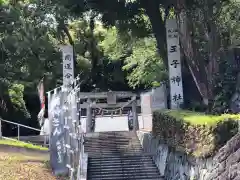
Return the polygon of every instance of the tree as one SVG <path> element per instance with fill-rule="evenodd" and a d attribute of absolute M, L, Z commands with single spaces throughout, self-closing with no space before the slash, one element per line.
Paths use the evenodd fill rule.
<path fill-rule="evenodd" d="M 223 1 L 219 0 L 215 1 L 198 1 L 190 4 L 184 0 L 178 0 L 176 7 L 176 13 L 179 21 L 180 29 L 181 36 L 180 37 L 181 42 L 188 65 L 200 93 L 205 103 L 208 104 L 209 101 L 213 101 L 215 95 L 213 93 L 216 82 L 214 82 L 214 78 L 217 73 L 219 73 L 219 61 L 220 57 L 224 54 L 226 49 L 231 45 L 231 37 L 230 32 L 236 31 L 236 27 L 234 22 L 238 19 L 231 15 L 230 8 L 234 11 L 240 8 L 235 1 Z M 224 22 L 228 19 L 229 23 L 234 23 L 230 25 Z M 240 30 L 238 26 L 237 31 Z"/>
<path fill-rule="evenodd" d="M 142 85 L 146 87 L 150 87 L 159 86 L 159 82 L 165 81 L 167 77 L 166 68 L 163 63 L 163 61 L 160 57 L 157 52 L 156 42 L 154 38 L 150 36 L 143 38 L 137 38 L 131 35 L 131 33 L 123 34 L 115 28 L 111 28 L 106 31 L 106 36 L 100 44 L 104 51 L 107 56 L 114 61 L 123 61 L 125 65 L 123 66 L 123 70 L 127 71 L 128 73 L 127 79 L 130 86 L 134 88 L 138 87 Z"/>

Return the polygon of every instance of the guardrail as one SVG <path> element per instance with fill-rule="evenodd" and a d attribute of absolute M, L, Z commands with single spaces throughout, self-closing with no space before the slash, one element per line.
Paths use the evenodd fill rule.
<path fill-rule="evenodd" d="M 0 118 L 0 139 L 16 140 L 17 138 L 17 140 L 21 140 L 20 137 L 21 139 L 20 132 L 20 127 L 21 127 L 33 130 L 38 132 L 42 132 L 40 131 L 42 130 L 38 129 L 28 126 L 18 123 L 13 122 Z M 9 123 L 7 124 L 12 124 L 17 126 L 17 137 L 16 139 L 14 138 L 4 137 L 2 134 L 2 122 Z M 47 140 L 49 135 L 43 135 L 44 137 L 44 146 L 48 145 L 47 144 Z"/>

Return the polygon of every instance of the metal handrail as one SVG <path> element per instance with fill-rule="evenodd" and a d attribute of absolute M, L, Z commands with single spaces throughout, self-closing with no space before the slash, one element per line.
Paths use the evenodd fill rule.
<path fill-rule="evenodd" d="M 6 122 L 12 124 L 17 125 L 21 127 L 25 127 L 25 128 L 34 130 L 40 132 L 42 131 L 39 129 L 33 128 L 29 126 L 24 125 L 19 123 L 12 122 L 10 121 L 4 120 L 1 118 L 0 117 L 0 121 Z"/>
<path fill-rule="evenodd" d="M 33 130 L 40 132 L 42 132 L 42 130 L 38 129 L 28 126 L 18 123 L 13 122 L 6 120 L 5 120 L 1 118 L 0 119 L 0 139 L 3 138 L 2 133 L 2 122 L 5 122 L 10 124 L 17 125 L 18 131 L 17 130 L 18 137 L 17 135 L 17 140 L 20 140 L 20 127 L 22 127 Z M 47 143 L 47 139 L 48 135 L 43 135 L 44 137 L 44 145 L 45 147 Z M 7 138 L 10 139 L 14 139 L 12 138 Z M 5 136 L 4 138 L 6 139 Z"/>

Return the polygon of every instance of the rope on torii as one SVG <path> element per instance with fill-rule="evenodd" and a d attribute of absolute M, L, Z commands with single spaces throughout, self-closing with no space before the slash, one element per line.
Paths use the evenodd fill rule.
<path fill-rule="evenodd" d="M 98 109 L 98 113 L 100 114 L 100 112 L 103 117 L 104 112 L 107 113 L 111 113 L 111 117 L 113 118 L 113 114 L 117 114 L 118 110 L 119 111 L 121 116 L 122 114 L 122 110 L 127 106 L 133 102 L 135 99 L 136 101 L 136 97 L 133 98 L 129 101 L 127 102 L 119 108 L 113 109 L 108 109 L 102 108 L 95 103 L 92 103 L 91 105 Z"/>

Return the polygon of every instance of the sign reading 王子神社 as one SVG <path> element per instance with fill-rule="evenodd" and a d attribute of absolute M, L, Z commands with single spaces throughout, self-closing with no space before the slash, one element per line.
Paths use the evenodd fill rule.
<path fill-rule="evenodd" d="M 183 90 L 182 81 L 181 62 L 180 53 L 179 36 L 177 24 L 176 19 L 170 19 L 166 21 L 166 30 L 167 40 L 168 60 L 169 73 L 170 89 L 171 105 L 171 109 L 176 109 L 180 107 L 180 106 L 183 102 Z"/>
<path fill-rule="evenodd" d="M 68 85 L 73 83 L 74 77 L 74 68 L 73 51 L 73 47 L 70 45 L 63 45 L 60 47 L 61 53 L 62 51 L 63 65 L 63 85 Z"/>

